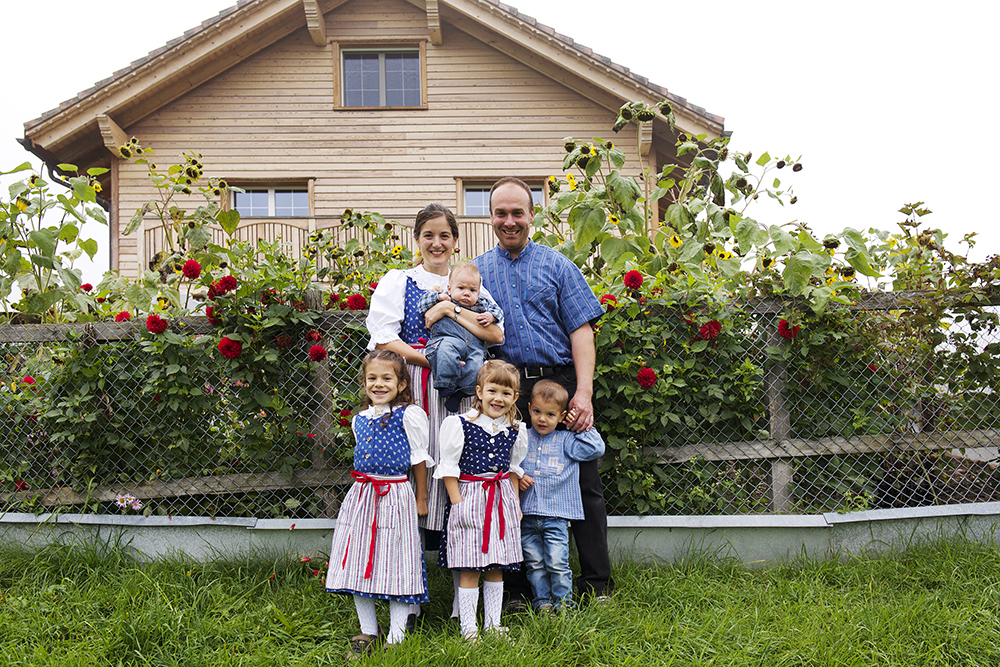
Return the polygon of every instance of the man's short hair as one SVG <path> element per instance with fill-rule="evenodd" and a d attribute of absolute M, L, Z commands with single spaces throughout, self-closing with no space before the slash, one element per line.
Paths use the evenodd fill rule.
<path fill-rule="evenodd" d="M 538 400 L 559 405 L 564 412 L 567 409 L 569 397 L 567 389 L 557 382 L 550 380 L 541 380 L 534 385 L 532 391 L 530 400 L 532 403 Z"/>
<path fill-rule="evenodd" d="M 515 177 L 508 176 L 500 179 L 491 187 L 489 200 L 490 212 L 491 216 L 493 211 L 492 202 L 492 196 L 494 191 L 501 186 L 510 183 L 514 184 L 523 189 L 527 195 L 527 211 L 533 211 L 533 195 L 530 187 L 523 181 Z"/>

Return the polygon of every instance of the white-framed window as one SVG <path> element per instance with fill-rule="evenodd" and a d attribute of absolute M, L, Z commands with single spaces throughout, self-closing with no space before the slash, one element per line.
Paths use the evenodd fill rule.
<path fill-rule="evenodd" d="M 258 187 L 251 187 L 245 188 L 245 192 L 233 192 L 233 208 L 239 212 L 241 218 L 254 217 L 307 217 L 309 213 L 309 198 L 308 187 L 291 187 L 285 186 L 268 188 Z"/>
<path fill-rule="evenodd" d="M 422 80 L 423 72 L 420 49 L 414 48 L 351 48 L 341 50 L 342 95 L 342 107 L 419 107 L 423 105 L 423 95 Z"/>
<path fill-rule="evenodd" d="M 489 201 L 491 186 L 479 186 L 473 185 L 464 187 L 464 196 L 463 209 L 464 215 L 475 216 L 490 216 Z M 540 205 L 544 206 L 544 192 L 541 186 L 528 183 L 532 193 L 533 205 Z"/>

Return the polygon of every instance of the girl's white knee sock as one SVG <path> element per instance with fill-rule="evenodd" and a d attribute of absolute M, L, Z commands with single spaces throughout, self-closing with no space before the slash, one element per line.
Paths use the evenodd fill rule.
<path fill-rule="evenodd" d="M 355 595 L 354 599 L 359 620 L 361 633 L 371 636 L 376 636 L 378 633 L 378 626 L 376 616 L 375 600 L 373 599 Z"/>
<path fill-rule="evenodd" d="M 459 588 L 457 597 L 459 606 L 459 618 L 463 637 L 474 640 L 478 635 L 477 613 L 478 609 L 479 593 L 479 587 L 474 588 Z"/>

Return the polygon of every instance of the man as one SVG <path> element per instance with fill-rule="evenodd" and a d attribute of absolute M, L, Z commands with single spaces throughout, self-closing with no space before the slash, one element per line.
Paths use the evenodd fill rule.
<path fill-rule="evenodd" d="M 507 323 L 504 344 L 498 348 L 499 355 L 521 370 L 521 386 L 518 406 L 523 417 L 527 415 L 527 403 L 535 383 L 544 377 L 564 385 L 570 395 L 568 428 L 576 432 L 590 429 L 594 423 L 592 400 L 596 353 L 592 326 L 605 312 L 576 265 L 559 252 L 530 241 L 530 229 L 534 216 L 530 187 L 518 179 L 506 176 L 493 185 L 490 196 L 491 221 L 499 245 L 475 259 L 483 278 L 483 283 L 503 310 Z M 607 515 L 597 460 L 580 464 L 580 482 L 585 518 L 571 523 L 582 569 L 578 587 L 581 598 L 602 599 L 610 593 L 612 585 L 607 542 Z M 528 594 L 526 582 L 510 581 L 507 586 L 513 596 Z"/>

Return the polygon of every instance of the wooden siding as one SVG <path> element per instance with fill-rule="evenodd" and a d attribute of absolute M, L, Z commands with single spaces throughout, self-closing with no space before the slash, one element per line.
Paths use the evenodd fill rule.
<path fill-rule="evenodd" d="M 564 136 L 612 138 L 630 157 L 638 153 L 634 128 L 615 136 L 610 130 L 615 114 L 444 22 L 442 45 L 426 44 L 428 109 L 354 111 L 334 108 L 336 67 L 332 46 L 316 47 L 305 28 L 252 56 L 126 130 L 156 151 L 155 161 L 165 168 L 187 150 L 201 152 L 207 173 L 235 183 L 315 179 L 313 211 L 320 225 L 327 225 L 346 208 L 376 211 L 403 221 L 429 202 L 438 201 L 458 211 L 456 179 L 485 184 L 509 173 L 536 181 L 561 172 Z M 426 14 L 405 0 L 351 0 L 326 15 L 328 38 L 332 41 L 412 38 L 415 44 L 428 38 Z M 137 208 L 154 196 L 142 166 L 122 163 L 119 175 L 120 224 L 125 224 Z M 137 236 L 119 238 L 118 254 L 122 273 L 135 274 L 140 255 L 148 258 L 156 246 L 155 233 L 138 248 Z M 493 244 L 489 229 L 470 230 L 464 251 Z M 635 158 L 630 158 L 632 170 L 639 170 Z M 201 200 L 191 197 L 191 208 Z"/>

